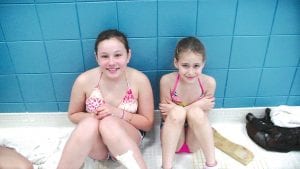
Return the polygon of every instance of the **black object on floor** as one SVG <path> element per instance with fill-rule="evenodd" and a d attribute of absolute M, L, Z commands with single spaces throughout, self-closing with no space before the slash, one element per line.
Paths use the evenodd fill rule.
<path fill-rule="evenodd" d="M 300 127 L 292 128 L 290 128 L 280 127 L 273 124 L 270 118 L 270 114 L 271 110 L 270 108 L 266 108 L 265 111 L 265 115 L 263 118 L 259 118 L 255 117 L 252 113 L 248 113 L 246 116 L 247 123 L 246 125 L 247 133 L 252 140 L 257 144 L 263 148 L 270 151 L 283 152 L 296 151 L 300 151 Z"/>

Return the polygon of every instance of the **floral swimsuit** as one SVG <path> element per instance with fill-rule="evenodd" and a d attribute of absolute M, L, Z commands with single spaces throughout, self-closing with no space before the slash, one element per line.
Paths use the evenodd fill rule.
<path fill-rule="evenodd" d="M 102 75 L 102 73 L 99 80 L 99 81 L 97 85 L 93 90 L 91 94 L 86 100 L 86 111 L 89 112 L 93 113 L 97 112 L 97 108 L 104 104 L 105 102 L 100 89 L 100 85 L 99 85 Z M 125 95 L 122 100 L 118 107 L 119 108 L 125 111 L 132 113 L 136 113 L 137 111 L 138 103 L 134 96 L 127 80 L 127 78 L 126 77 L 127 86 L 128 88 Z"/>

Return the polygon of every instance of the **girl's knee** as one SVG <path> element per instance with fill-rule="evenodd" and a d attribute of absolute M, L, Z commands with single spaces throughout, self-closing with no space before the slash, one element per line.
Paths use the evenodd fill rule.
<path fill-rule="evenodd" d="M 92 117 L 88 117 L 84 119 L 78 124 L 77 128 L 79 128 L 86 131 L 87 130 L 93 130 L 97 129 L 99 125 L 99 121 L 96 119 Z"/>
<path fill-rule="evenodd" d="M 117 136 L 115 135 L 119 135 L 123 128 L 122 129 L 120 122 L 114 117 L 110 116 L 101 120 L 101 121 L 99 125 L 99 130 L 103 139 L 112 138 L 116 138 Z"/>
<path fill-rule="evenodd" d="M 86 117 L 88 118 L 83 119 L 77 126 L 73 133 L 72 132 L 73 137 L 75 137 L 79 139 L 87 139 L 96 138 L 98 134 L 98 130 L 99 122 L 97 119 L 90 117 Z M 85 135 L 84 136 L 84 137 L 81 136 Z"/>
<path fill-rule="evenodd" d="M 167 117 L 168 120 L 167 121 L 177 124 L 183 124 L 185 122 L 187 115 L 186 110 L 183 108 L 177 108 L 175 109 L 174 109 L 170 112 L 169 113 Z"/>
<path fill-rule="evenodd" d="M 187 113 L 187 119 L 189 123 L 192 122 L 205 122 L 207 119 L 207 115 L 202 109 L 197 107 L 194 107 L 190 109 L 189 110 Z"/>

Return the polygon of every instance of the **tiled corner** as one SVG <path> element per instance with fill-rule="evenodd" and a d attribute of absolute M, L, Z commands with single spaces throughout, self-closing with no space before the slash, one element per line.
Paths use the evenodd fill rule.
<path fill-rule="evenodd" d="M 79 22 L 81 33 L 81 37 L 84 38 L 96 38 L 100 32 L 101 31 L 107 29 L 118 28 L 117 10 L 116 3 L 117 2 L 111 1 L 102 1 L 100 2 L 81 2 L 77 3 L 78 13 Z"/>
<path fill-rule="evenodd" d="M 234 30 L 235 35 L 267 35 L 269 34 L 271 30 L 274 13 L 276 6 L 276 0 L 264 0 L 266 1 L 256 0 L 249 1 L 247 0 L 239 0 L 238 3 L 237 18 L 236 16 L 235 32 Z M 255 11 L 252 10 L 255 9 Z"/>
<path fill-rule="evenodd" d="M 148 0 L 146 1 L 118 1 L 118 13 L 119 25 L 119 29 L 125 32 L 128 37 L 153 37 L 157 35 L 157 1 L 152 0 Z"/>

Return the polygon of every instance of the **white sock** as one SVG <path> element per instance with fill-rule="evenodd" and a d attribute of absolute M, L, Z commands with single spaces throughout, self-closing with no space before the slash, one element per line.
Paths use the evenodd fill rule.
<path fill-rule="evenodd" d="M 214 166 L 210 167 L 205 164 L 205 165 L 204 169 L 218 169 L 218 164 L 217 164 Z"/>
<path fill-rule="evenodd" d="M 138 164 L 133 156 L 133 153 L 130 149 L 129 151 L 121 155 L 116 156 L 116 159 L 128 169 L 140 169 L 139 165 Z"/>

